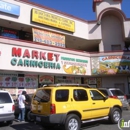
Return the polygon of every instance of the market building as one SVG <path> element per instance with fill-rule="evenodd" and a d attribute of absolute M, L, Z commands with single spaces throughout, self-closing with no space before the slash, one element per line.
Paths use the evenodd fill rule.
<path fill-rule="evenodd" d="M 28 93 L 32 93 L 39 87 L 43 84 L 56 83 L 85 83 L 89 84 L 93 87 L 117 87 L 124 91 L 128 95 L 130 92 L 130 51 L 129 53 L 130 45 L 130 19 L 127 18 L 121 9 L 122 0 L 93 0 L 93 10 L 96 14 L 96 21 L 87 21 L 62 12 L 39 5 L 26 0 L 0 0 L 0 88 L 8 90 L 12 94 L 17 95 L 25 88 Z"/>

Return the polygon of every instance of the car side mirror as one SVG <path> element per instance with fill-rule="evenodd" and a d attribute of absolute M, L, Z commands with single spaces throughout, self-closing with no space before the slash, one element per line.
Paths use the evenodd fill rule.
<path fill-rule="evenodd" d="M 107 100 L 108 98 L 108 96 L 106 96 L 105 95 L 104 100 Z"/>

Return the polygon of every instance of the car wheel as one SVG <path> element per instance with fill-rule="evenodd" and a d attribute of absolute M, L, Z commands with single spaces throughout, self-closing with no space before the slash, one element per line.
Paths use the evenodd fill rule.
<path fill-rule="evenodd" d="M 27 120 L 33 122 L 34 120 L 34 118 L 30 116 L 30 112 L 32 111 L 28 111 L 27 116 Z"/>
<path fill-rule="evenodd" d="M 67 116 L 65 123 L 65 130 L 80 130 L 81 125 L 81 121 L 79 117 L 78 116 L 74 114 L 71 114 Z"/>
<path fill-rule="evenodd" d="M 13 121 L 7 121 L 6 124 L 8 125 L 12 125 L 13 123 Z"/>
<path fill-rule="evenodd" d="M 120 119 L 121 119 L 122 115 L 122 113 L 120 109 L 115 107 L 116 108 L 113 108 L 110 114 L 109 119 L 111 123 L 116 124 L 117 124 Z"/>

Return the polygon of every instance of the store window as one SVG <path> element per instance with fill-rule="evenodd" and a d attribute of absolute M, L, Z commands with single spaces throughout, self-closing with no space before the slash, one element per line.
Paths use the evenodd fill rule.
<path fill-rule="evenodd" d="M 31 41 L 33 40 L 32 33 L 26 32 L 21 30 L 19 31 L 20 30 L 15 30 L 10 28 L 2 27 L 0 27 L 0 36 L 8 37 L 18 39 L 24 40 Z"/>
<path fill-rule="evenodd" d="M 19 39 L 30 41 L 32 41 L 33 40 L 32 33 L 27 32 L 20 30 L 19 33 Z"/>
<path fill-rule="evenodd" d="M 8 37 L 18 39 L 19 37 L 19 31 L 13 29 L 2 27 L 0 27 L 0 36 Z"/>

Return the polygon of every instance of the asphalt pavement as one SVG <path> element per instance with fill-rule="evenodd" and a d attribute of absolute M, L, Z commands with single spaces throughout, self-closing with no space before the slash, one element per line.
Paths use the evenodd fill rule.
<path fill-rule="evenodd" d="M 0 124 L 0 130 L 44 130 L 42 126 L 39 124 L 32 122 L 25 122 L 21 123 L 23 122 L 17 122 L 15 120 L 11 126 L 7 126 L 2 124 Z M 110 124 L 107 120 L 105 121 L 101 121 L 89 123 L 83 124 L 81 130 L 119 130 L 118 125 L 116 124 Z M 123 112 L 123 119 L 127 120 L 126 121 L 130 120 L 130 109 L 129 111 L 125 110 Z M 55 130 L 61 130 L 61 128 L 60 127 L 56 127 Z M 123 129 L 121 130 L 130 130 L 130 126 L 129 128 Z M 54 130 L 54 128 L 50 129 L 53 130 Z"/>

